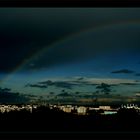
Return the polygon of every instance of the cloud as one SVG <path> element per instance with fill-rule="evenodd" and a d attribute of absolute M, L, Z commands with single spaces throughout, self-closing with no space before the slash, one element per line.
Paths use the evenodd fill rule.
<path fill-rule="evenodd" d="M 14 12 L 14 10 L 4 10 L 0 14 L 1 21 L 0 26 L 1 33 L 0 34 L 0 71 L 10 71 L 21 64 L 25 58 L 27 58 L 41 49 L 50 46 L 54 42 L 61 40 L 61 39 L 65 41 L 65 37 L 69 36 L 72 37 L 76 33 L 80 33 L 88 28 L 93 27 L 96 29 L 96 26 L 103 27 L 109 23 L 116 23 L 116 21 L 121 21 L 121 19 L 126 19 L 131 21 L 134 18 L 129 10 L 125 14 L 127 15 L 121 15 L 117 12 L 109 14 L 107 13 L 112 11 L 100 10 L 84 10 L 87 14 L 85 18 L 85 22 L 83 22 L 83 9 L 79 10 L 61 9 L 47 9 L 39 10 L 39 12 L 34 9 L 28 10 L 22 9 L 22 12 Z M 58 50 L 54 50 L 46 52 L 44 58 L 38 62 L 36 68 L 37 70 L 41 67 L 47 67 L 56 66 L 60 64 L 66 64 L 71 61 L 74 62 L 77 60 L 81 61 L 84 55 L 86 59 L 89 55 L 93 55 L 98 50 L 99 52 L 106 49 L 109 45 L 112 39 L 113 37 L 111 33 L 111 38 L 105 33 L 98 33 L 94 32 L 95 36 L 91 35 L 91 36 L 85 33 L 85 40 L 79 39 L 79 42 L 76 42 L 76 39 L 68 41 L 67 40 L 68 44 L 65 43 L 63 48 L 63 43 L 58 46 Z M 129 47 L 129 45 L 124 45 L 121 42 L 121 47 L 125 46 Z M 120 45 L 121 40 L 115 43 L 117 47 L 119 42 Z M 105 48 L 99 46 L 104 46 L 103 43 L 107 43 Z M 92 47 L 94 45 L 93 49 L 87 47 L 91 44 Z M 139 18 L 139 14 L 136 14 L 136 19 Z M 108 16 L 108 18 L 104 18 L 104 15 Z M 7 24 L 8 22 L 13 23 L 8 25 Z M 85 46 L 83 50 L 81 45 Z M 131 37 L 130 41 L 134 40 Z M 74 47 L 71 46 L 75 43 Z M 114 46 L 114 41 L 112 41 L 112 42 Z M 86 35 L 88 36 L 86 40 Z M 129 38 L 126 36 L 127 40 Z M 30 68 L 34 69 L 35 67 Z M 67 16 L 64 15 L 71 15 Z M 134 12 L 140 12 L 136 11 Z M 115 38 L 116 41 L 116 35 Z"/>
<path fill-rule="evenodd" d="M 72 87 L 78 85 L 76 83 L 72 83 L 68 81 L 53 81 L 49 80 L 47 81 L 39 82 L 36 84 L 28 84 L 24 86 L 26 87 L 30 87 L 43 88 L 41 89 L 46 88 L 48 88 L 50 86 L 54 86 L 58 88 L 63 88 L 70 89 L 74 88 Z"/>
<path fill-rule="evenodd" d="M 136 92 L 135 95 L 136 97 L 140 97 L 140 92 Z"/>
<path fill-rule="evenodd" d="M 0 86 L 0 92 L 10 92 L 12 90 L 9 88 L 1 88 Z"/>
<path fill-rule="evenodd" d="M 98 89 L 99 89 L 101 93 L 108 94 L 112 91 L 110 87 L 111 86 L 105 83 L 102 83 L 95 88 Z"/>
<path fill-rule="evenodd" d="M 140 85 L 137 83 L 120 83 L 120 85 Z"/>
<path fill-rule="evenodd" d="M 80 81 L 85 79 L 83 78 L 85 77 L 81 77 L 76 80 L 80 80 Z"/>
<path fill-rule="evenodd" d="M 136 83 L 140 82 L 139 80 L 135 80 Z"/>
<path fill-rule="evenodd" d="M 99 84 L 104 83 L 114 86 L 112 85 L 116 85 L 120 83 L 134 83 L 135 81 L 136 80 L 129 79 L 115 78 L 95 78 L 91 77 L 89 78 L 90 77 L 86 78 L 82 81 L 78 81 L 80 82 L 83 82 L 85 85 L 85 83 L 90 84 Z M 77 81 L 78 80 L 75 80 L 76 83 Z M 74 80 L 72 81 L 74 82 Z"/>
<path fill-rule="evenodd" d="M 11 91 L 11 89 L 9 88 L 1 88 L 0 86 L 0 103 L 24 103 L 29 102 L 29 98 L 28 98 L 20 93 Z"/>
<path fill-rule="evenodd" d="M 58 82 L 54 82 L 54 86 L 62 88 L 72 89 L 73 86 L 75 86 L 75 84 L 67 82 L 63 82 L 59 81 Z"/>
<path fill-rule="evenodd" d="M 38 82 L 38 84 L 41 84 L 51 86 L 54 84 L 51 80 L 46 80 L 48 81 Z"/>
<path fill-rule="evenodd" d="M 135 76 L 140 76 L 140 73 L 136 73 Z"/>
<path fill-rule="evenodd" d="M 95 88 L 100 88 L 98 89 L 102 88 L 100 89 L 105 88 L 109 88 L 111 86 L 105 83 L 101 83 L 100 85 Z"/>
<path fill-rule="evenodd" d="M 88 81 L 78 80 L 73 80 L 72 82 L 76 84 L 81 86 L 82 85 L 94 85 Z"/>
<path fill-rule="evenodd" d="M 76 82 L 80 84 L 79 85 L 94 86 L 100 86 L 100 83 L 93 83 L 86 81 L 78 81 Z M 110 87 L 118 86 L 118 84 L 105 84 L 108 85 Z M 101 83 L 102 83 L 102 82 L 101 81 Z"/>
<path fill-rule="evenodd" d="M 116 74 L 120 74 L 118 73 L 122 74 L 120 73 L 125 74 L 129 74 L 134 73 L 134 71 L 126 69 L 122 69 L 120 70 L 113 71 L 110 73 Z"/>
<path fill-rule="evenodd" d="M 110 84 L 110 88 L 112 85 L 112 87 L 117 86 L 119 85 L 117 84 Z"/>
<path fill-rule="evenodd" d="M 91 83 L 93 82 L 89 81 L 89 77 L 88 79 L 83 77 L 78 77 L 80 78 L 77 78 L 71 81 L 71 82 L 76 84 L 78 86 L 82 86 L 82 85 L 86 86 L 84 85 L 89 86 L 87 85 L 92 86 L 97 86 L 99 84 L 97 83 Z"/>
<path fill-rule="evenodd" d="M 65 97 L 70 97 L 72 95 L 70 94 L 65 92 L 65 93 L 58 94 L 58 96 Z"/>
<path fill-rule="evenodd" d="M 33 84 L 28 84 L 24 86 L 27 87 L 31 87 L 40 88 L 43 89 L 48 87 L 45 85 Z"/>

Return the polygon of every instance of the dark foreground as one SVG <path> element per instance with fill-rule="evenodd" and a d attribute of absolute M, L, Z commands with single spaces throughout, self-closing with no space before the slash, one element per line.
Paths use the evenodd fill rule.
<path fill-rule="evenodd" d="M 43 107 L 38 108 L 40 109 L 35 110 L 31 113 L 25 110 L 24 111 L 16 112 L 12 112 L 8 113 L 0 114 L 0 139 L 17 140 L 22 140 L 20 139 L 29 140 L 40 140 L 51 139 L 60 140 L 58 139 L 65 140 L 69 139 L 72 140 L 87 140 L 92 139 L 97 140 L 95 139 L 108 140 L 116 139 L 119 140 L 132 139 L 132 140 L 136 139 L 138 140 L 140 137 L 140 117 L 136 111 L 134 110 L 120 110 L 117 114 L 105 116 L 103 116 L 97 113 L 93 112 L 90 115 L 86 116 L 79 116 L 75 114 L 68 114 L 58 110 L 50 110 L 49 108 Z"/>
<path fill-rule="evenodd" d="M 115 131 L 124 132 L 140 132 L 140 115 L 134 110 L 120 110 L 117 114 L 111 115 L 102 115 L 95 113 L 88 115 L 80 116 L 82 115 L 71 114 L 65 113 L 61 111 L 57 110 L 50 110 L 49 108 L 45 107 L 41 107 L 36 110 L 35 110 L 31 113 L 27 111 L 12 112 L 1 114 L 0 115 L 0 132 L 8 131 L 17 132 L 21 132 L 25 131 L 30 132 L 59 132 L 111 132 L 117 132 Z"/>
<path fill-rule="evenodd" d="M 48 108 L 44 107 L 40 107 L 40 108 L 36 110 L 31 113 L 27 111 L 13 112 L 6 113 L 2 114 L 0 114 L 0 132 L 6 132 L 4 131 L 13 132 L 42 132 L 40 133 L 47 132 L 89 132 L 87 133 L 94 132 L 140 132 L 140 115 L 134 110 L 120 110 L 117 114 L 111 115 L 106 115 L 106 116 L 95 113 L 91 113 L 90 115 L 84 115 L 84 116 L 73 114 L 64 113 L 64 112 L 57 110 L 51 110 Z"/>

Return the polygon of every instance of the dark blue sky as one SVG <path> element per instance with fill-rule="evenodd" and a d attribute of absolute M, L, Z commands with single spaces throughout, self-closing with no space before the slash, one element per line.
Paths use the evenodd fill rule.
<path fill-rule="evenodd" d="M 71 81 L 71 78 L 80 77 L 86 77 L 88 82 L 98 84 L 102 82 L 106 82 L 110 84 L 111 79 L 113 84 L 130 83 L 135 83 L 140 80 L 140 41 L 139 37 L 140 33 L 140 8 L 61 8 L 10 8 L 1 8 L 0 11 L 0 65 L 0 78 L 2 87 L 9 87 L 16 91 L 21 91 L 27 93 L 42 93 L 42 89 L 37 89 L 33 87 L 24 87 L 28 82 L 33 84 L 50 79 L 56 81 Z M 140 91 L 139 86 L 121 86 L 116 87 L 117 93 L 125 94 L 129 92 L 132 95 Z M 71 90 L 90 91 L 91 87 L 88 85 L 83 88 L 75 87 Z M 49 89 L 45 89 L 43 93 L 46 92 L 61 90 L 57 87 L 52 87 Z"/>
<path fill-rule="evenodd" d="M 50 75 L 51 74 L 55 76 L 63 75 L 64 76 L 69 76 L 73 75 L 76 76 L 80 75 L 87 76 L 96 76 L 97 75 L 105 77 L 109 76 L 116 77 L 116 75 L 121 78 L 124 77 L 137 79 L 136 73 L 140 73 L 140 66 L 139 62 L 140 58 L 140 47 L 139 35 L 140 27 L 138 23 L 129 23 L 123 24 L 115 25 L 113 24 L 109 26 L 97 28 L 91 28 L 91 30 L 84 31 L 77 34 L 64 39 L 52 44 L 47 48 L 42 50 L 38 53 L 33 55 L 29 60 L 21 65 L 21 72 L 25 71 L 38 73 L 39 71 L 41 74 L 45 73 Z M 127 69 L 135 72 L 133 74 L 123 73 L 125 74 L 115 74 L 111 72 L 122 69 Z"/>

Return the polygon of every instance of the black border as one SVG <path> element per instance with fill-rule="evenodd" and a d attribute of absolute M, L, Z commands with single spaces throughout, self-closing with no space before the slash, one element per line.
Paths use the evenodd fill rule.
<path fill-rule="evenodd" d="M 140 134 L 136 132 L 130 133 L 132 132 L 126 133 L 128 132 L 124 133 L 112 132 L 113 133 L 108 132 L 108 133 L 99 132 L 91 133 L 85 132 L 87 133 L 81 132 L 82 133 L 67 132 L 63 133 L 65 132 L 35 132 L 37 133 L 31 132 L 27 133 L 23 132 L 17 132 L 13 133 L 7 132 L 2 132 L 4 133 L 0 133 L 0 139 L 3 140 L 3 139 L 10 140 L 130 140 L 128 139 L 135 140 L 139 140 L 140 136 Z"/>
<path fill-rule="evenodd" d="M 83 7 L 87 8 L 88 7 L 108 7 L 112 8 L 113 7 L 118 8 L 122 7 L 122 8 L 126 7 L 124 8 L 140 8 L 140 0 L 0 0 L 0 8 L 7 7 L 15 7 L 19 8 L 30 7 L 28 8 L 35 7 L 39 7 L 37 8 L 44 7 L 50 7 L 48 8 L 55 7 L 61 8 L 64 7 L 64 8 L 71 7 L 79 7 L 79 8 Z M 128 133 L 115 132 L 105 133 L 101 132 L 97 133 L 98 132 L 92 133 L 85 133 L 65 132 L 67 133 L 61 132 L 63 133 L 55 132 L 41 132 L 37 133 L 31 132 L 0 132 L 0 138 L 1 140 L 5 139 L 12 140 L 22 140 L 20 139 L 29 140 L 37 140 L 35 139 L 42 140 L 48 139 L 63 140 L 68 140 L 66 139 L 75 140 L 84 140 L 82 139 L 89 140 L 89 139 L 92 140 L 98 139 L 105 140 L 115 140 L 113 139 L 121 140 L 130 139 L 134 140 L 136 139 L 138 140 L 140 137 L 140 133 L 135 132 L 133 133 L 128 132 Z"/>
<path fill-rule="evenodd" d="M 139 7 L 140 5 L 140 0 L 0 0 L 0 7 Z"/>

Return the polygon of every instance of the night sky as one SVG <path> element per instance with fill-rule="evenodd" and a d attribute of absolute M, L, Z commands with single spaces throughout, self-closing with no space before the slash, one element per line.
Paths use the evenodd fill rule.
<path fill-rule="evenodd" d="M 79 97 L 84 95 L 97 94 L 98 86 L 102 83 L 110 85 L 110 92 L 107 96 L 113 99 L 117 98 L 121 99 L 125 96 L 130 99 L 139 99 L 136 95 L 140 95 L 140 18 L 140 8 L 64 8 L 1 8 L 0 11 L 0 84 L 0 92 L 3 92 L 5 88 L 9 88 L 11 91 L 5 91 L 13 94 L 17 93 L 30 95 L 41 96 L 45 99 L 52 98 L 67 91 L 67 94 L 74 94 L 75 92 L 79 92 Z M 105 99 L 103 93 L 99 93 L 99 98 Z"/>

